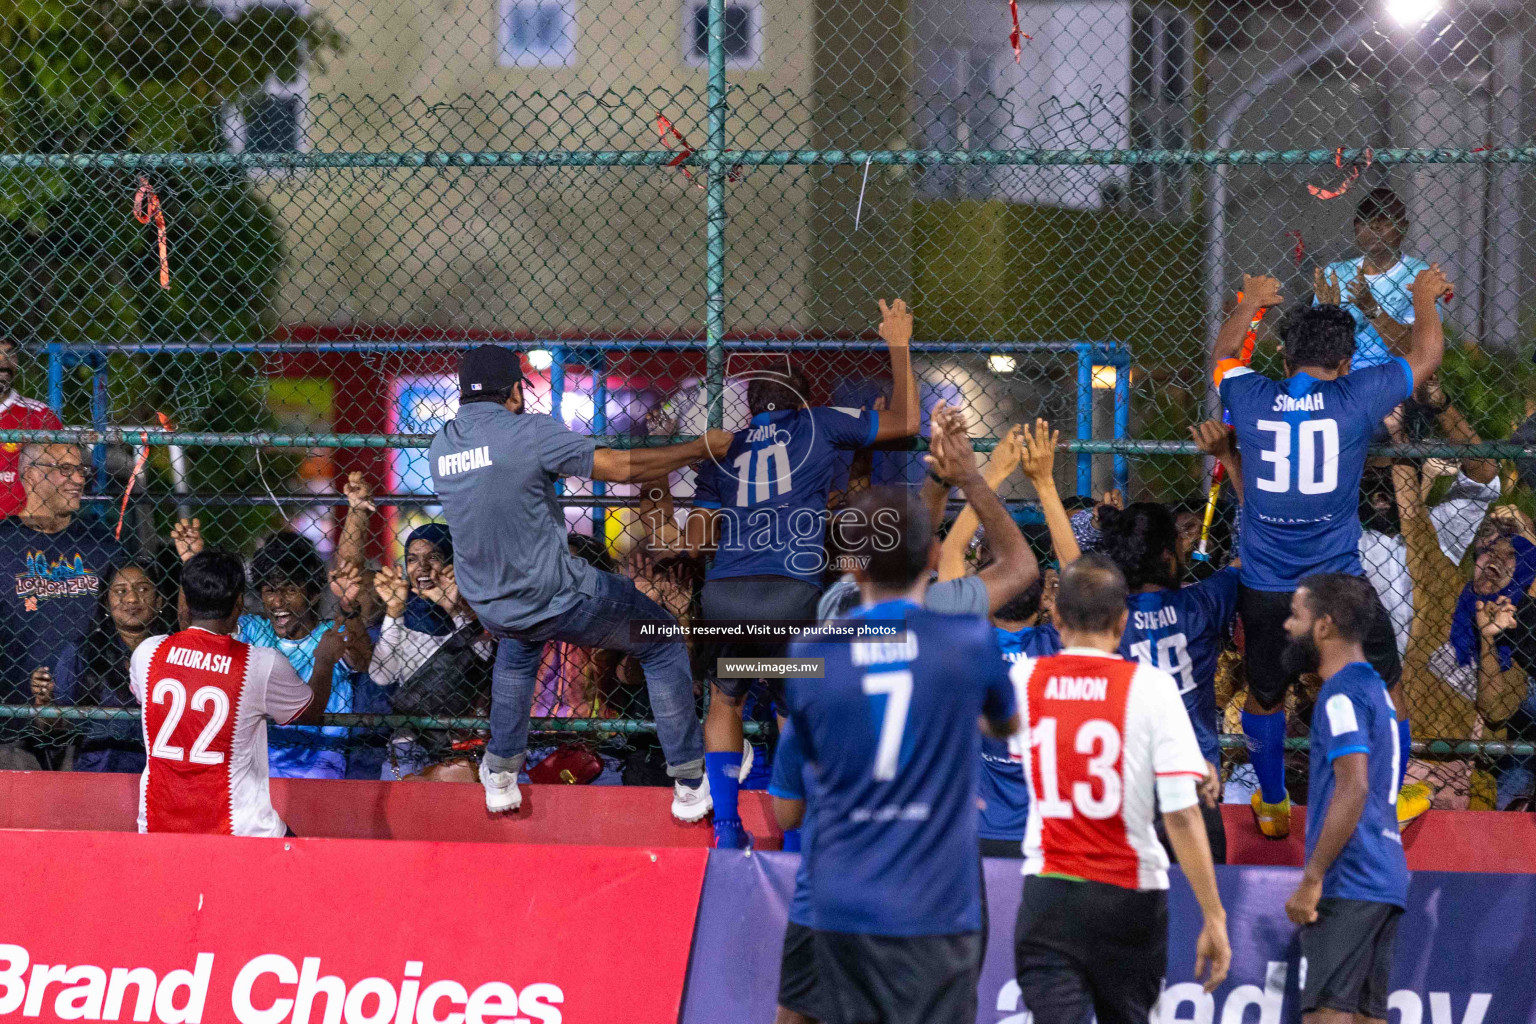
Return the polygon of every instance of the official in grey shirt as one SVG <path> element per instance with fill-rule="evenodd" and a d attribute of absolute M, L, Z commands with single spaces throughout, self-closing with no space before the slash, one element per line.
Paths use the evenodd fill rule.
<path fill-rule="evenodd" d="M 570 554 L 554 483 L 567 475 L 621 483 L 655 479 L 681 467 L 725 452 L 734 436 L 717 430 L 686 444 L 630 450 L 600 448 L 547 415 L 525 413 L 521 358 L 512 350 L 487 345 L 467 352 L 460 366 L 460 411 L 434 437 L 429 456 L 434 485 L 454 538 L 456 578 L 461 594 L 499 643 L 493 678 L 490 740 L 480 769 L 489 811 L 512 811 L 521 805 L 516 776 L 523 766 L 537 669 L 544 644 L 550 640 L 634 654 L 644 670 L 658 733 L 674 783 L 673 815 L 683 821 L 699 821 L 713 806 L 703 774 L 703 746 L 685 645 L 679 640 L 635 641 L 629 625 L 635 620 L 675 624 L 673 616 L 639 592 L 627 577 L 599 571 Z"/>

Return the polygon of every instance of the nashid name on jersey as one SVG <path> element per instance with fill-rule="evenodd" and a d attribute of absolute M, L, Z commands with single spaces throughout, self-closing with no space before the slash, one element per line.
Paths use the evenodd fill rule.
<path fill-rule="evenodd" d="M 1148 631 L 1171 627 L 1179 624 L 1176 608 L 1169 606 L 1150 611 L 1135 611 L 1133 617 L 1134 621 L 1133 628 L 1137 630 Z"/>
<path fill-rule="evenodd" d="M 167 652 L 166 661 L 169 665 L 186 667 L 221 674 L 228 674 L 232 665 L 232 657 L 227 655 L 215 655 L 193 649 L 173 647 Z"/>
<path fill-rule="evenodd" d="M 1285 394 L 1277 395 L 1272 408 L 1272 412 L 1306 412 L 1325 411 L 1324 395 L 1320 393 L 1312 393 L 1298 398 Z"/>
<path fill-rule="evenodd" d="M 1068 677 L 1052 676 L 1047 683 L 1044 694 L 1045 699 L 1102 701 L 1106 699 L 1108 679 L 1104 677 Z"/>

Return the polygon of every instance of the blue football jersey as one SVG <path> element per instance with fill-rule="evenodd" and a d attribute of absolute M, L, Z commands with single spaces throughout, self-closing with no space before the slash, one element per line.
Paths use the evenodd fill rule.
<path fill-rule="evenodd" d="M 1306 574 L 1331 572 L 1362 575 L 1358 551 L 1361 528 L 1358 515 L 1358 497 L 1368 446 L 1381 419 L 1413 392 L 1413 374 L 1406 361 L 1398 358 L 1333 380 L 1318 380 L 1303 372 L 1278 382 L 1241 367 L 1226 372 L 1219 391 L 1234 427 L 1242 458 L 1244 514 L 1239 546 L 1242 584 L 1256 590 L 1291 591 Z"/>
<path fill-rule="evenodd" d="M 1362 273 L 1364 257 L 1360 256 L 1329 264 L 1324 273 L 1337 275 L 1344 309 L 1350 313 L 1356 324 L 1356 346 L 1351 365 L 1354 371 L 1389 362 L 1393 357 L 1385 341 L 1350 299 L 1352 282 Z M 1413 282 L 1419 273 L 1429 268 L 1429 263 L 1416 257 L 1404 255 L 1390 268 L 1379 275 L 1365 275 L 1366 283 L 1382 312 L 1400 324 L 1413 325 L 1416 319 L 1411 290 Z"/>
<path fill-rule="evenodd" d="M 1215 680 L 1222 643 L 1230 632 L 1237 612 L 1238 570 L 1229 566 L 1191 586 L 1130 595 L 1127 600 L 1129 615 L 1120 647 L 1120 656 L 1168 672 L 1176 681 L 1202 753 L 1211 764 L 1220 765 L 1219 733 L 1215 689 Z"/>
<path fill-rule="evenodd" d="M 775 753 L 771 780 L 768 789 L 770 795 L 782 799 L 806 801 L 809 787 L 808 775 L 809 770 L 792 721 L 787 721 L 780 733 L 778 745 Z M 788 914 L 788 921 L 811 928 L 811 903 L 809 873 L 809 858 L 803 854 L 795 877 L 795 888 Z M 808 850 L 813 837 L 812 819 L 808 808 L 801 825 L 801 850 Z"/>
<path fill-rule="evenodd" d="M 795 642 L 790 657 L 824 659 L 824 679 L 787 679 L 787 705 L 814 782 L 808 802 L 815 829 L 808 846 L 812 928 L 838 932 L 893 936 L 952 934 L 979 930 L 981 924 L 975 766 L 980 754 L 979 716 L 1002 722 L 1015 714 L 1015 698 L 991 625 L 979 618 L 931 613 L 903 600 L 858 610 L 849 618 L 906 619 L 904 638 L 893 642 Z"/>
<path fill-rule="evenodd" d="M 1367 756 L 1368 793 L 1359 821 L 1346 845 L 1325 873 L 1322 896 L 1386 903 L 1406 907 L 1408 871 L 1397 819 L 1397 800 L 1401 766 L 1395 711 L 1382 679 L 1368 663 L 1356 662 L 1346 666 L 1323 683 L 1314 708 L 1310 734 L 1310 766 L 1306 850 L 1309 859 L 1317 842 L 1335 789 L 1334 762 L 1347 754 L 1362 753 Z"/>
<path fill-rule="evenodd" d="M 977 778 L 978 795 L 982 802 L 979 830 L 980 838 L 1022 841 L 1028 818 L 1029 792 L 1021 761 L 1010 756 L 1008 742 L 983 735 L 981 741 L 981 756 Z M 1009 665 L 1026 657 L 1041 657 L 1059 653 L 1062 649 L 1061 638 L 1053 625 L 1046 624 L 1014 631 L 994 627 L 994 633 L 1005 661 Z"/>
<path fill-rule="evenodd" d="M 879 412 L 818 407 L 766 412 L 753 417 L 749 426 L 738 432 L 724 459 L 702 463 L 697 480 L 695 507 L 718 510 L 719 543 L 707 579 L 763 575 L 784 576 L 819 584 L 825 566 L 824 521 L 838 451 L 871 445 L 879 428 Z"/>

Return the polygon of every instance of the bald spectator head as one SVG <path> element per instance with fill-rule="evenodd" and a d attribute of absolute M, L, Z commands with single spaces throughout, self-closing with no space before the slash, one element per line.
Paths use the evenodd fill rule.
<path fill-rule="evenodd" d="M 1056 605 L 1057 624 L 1067 645 L 1093 647 L 1109 652 L 1117 651 L 1126 622 L 1128 589 L 1123 574 L 1113 561 L 1101 554 L 1086 554 L 1072 562 L 1062 571 Z"/>
<path fill-rule="evenodd" d="M 82 448 L 75 444 L 26 444 L 20 452 L 19 469 L 21 482 L 26 495 L 26 504 L 21 514 L 23 518 L 60 521 L 58 525 L 61 529 L 78 511 L 91 467 Z"/>

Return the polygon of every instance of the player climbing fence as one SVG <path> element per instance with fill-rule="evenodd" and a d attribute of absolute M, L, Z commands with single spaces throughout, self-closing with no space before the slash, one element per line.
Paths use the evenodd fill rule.
<path fill-rule="evenodd" d="M 1405 287 L 1417 260 L 1438 262 L 1453 281 L 1441 391 L 1412 403 L 1401 446 L 1382 432 L 1377 448 L 1418 466 L 1451 585 L 1419 579 L 1428 556 L 1368 569 L 1400 620 L 1426 754 L 1447 790 L 1487 802 L 1529 787 L 1536 698 L 1489 716 L 1477 600 L 1505 595 L 1519 611 L 1536 570 L 1534 503 L 1513 472 L 1536 437 L 1515 430 L 1531 413 L 1530 327 L 1536 264 L 1532 177 L 1536 22 L 1526 4 L 1338 0 L 1297 10 L 1241 0 L 1201 6 L 1110 0 L 1044 3 L 766 3 L 761 0 L 645 0 L 597 8 L 574 0 L 489 0 L 435 7 L 399 0 L 362 11 L 314 3 L 231 0 L 78 6 L 51 1 L 8 10 L 0 28 L 0 208 L 10 232 L 0 250 L 0 322 L 16 343 L 15 390 L 50 407 L 62 423 L 0 418 L 6 460 L 26 442 L 74 439 L 89 444 L 81 521 L 118 529 L 163 589 L 177 559 L 168 535 L 177 518 L 199 518 L 206 540 L 248 552 L 284 526 L 310 537 L 327 565 L 340 541 L 348 472 L 368 483 L 363 572 L 406 559 L 406 537 L 434 514 L 423 448 L 456 404 L 456 354 L 489 339 L 524 351 L 533 406 L 619 447 L 743 424 L 745 377 L 793 361 L 808 371 L 814 403 L 874 407 L 889 386 L 875 299 L 902 295 L 918 314 L 914 358 L 925 415 L 938 400 L 964 405 L 987 452 L 1010 424 L 1045 415 L 1063 431 L 1060 489 L 1086 507 L 1106 491 L 1172 503 L 1198 525 L 1210 479 L 1187 428 L 1212 415 L 1209 345 L 1245 271 L 1279 276 L 1290 304 L 1311 301 L 1317 268 L 1332 268 L 1359 319 L 1362 354 L 1405 321 Z M 103 568 L 12 541 L 18 584 L 6 603 L 3 736 L 45 760 L 118 739 L 130 704 L 114 691 L 113 608 L 78 580 Z M 643 732 L 649 713 L 633 666 L 559 651 L 548 655 L 535 711 L 541 728 L 620 737 Z M 686 615 L 700 568 L 646 552 L 634 488 L 568 482 L 561 503 L 587 557 L 615 561 Z M 403 729 L 461 745 L 484 723 L 483 694 L 406 700 L 360 680 L 338 713 L 405 716 L 323 742 L 376 752 Z M 921 441 L 841 466 L 837 483 L 921 481 Z M 1398 551 L 1397 495 L 1387 470 L 1367 472 L 1367 542 Z M 1002 490 L 1044 556 L 1049 551 L 1030 487 L 1016 474 Z M 1519 622 L 1489 636 L 1501 672 L 1524 672 Z M 1226 560 L 1237 506 L 1227 489 L 1213 518 L 1212 565 Z M 1254 368 L 1278 376 L 1276 310 L 1258 331 Z M 680 516 L 692 491 L 686 471 L 670 488 Z M 315 616 L 328 615 L 332 586 L 320 579 Z M 1240 707 L 1240 669 L 1220 696 Z M 74 623 L 36 638 L 42 618 Z"/>

